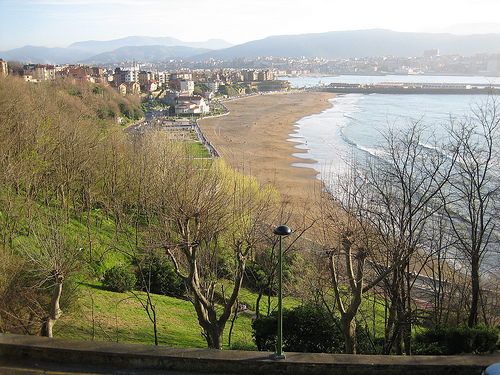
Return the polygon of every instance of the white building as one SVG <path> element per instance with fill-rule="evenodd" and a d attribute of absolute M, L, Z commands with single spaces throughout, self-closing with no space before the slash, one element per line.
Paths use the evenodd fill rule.
<path fill-rule="evenodd" d="M 212 82 L 207 82 L 206 84 L 209 90 L 209 91 L 216 92 L 218 91 L 220 83 L 219 81 L 214 81 Z"/>
<path fill-rule="evenodd" d="M 125 82 L 139 82 L 139 74 L 141 70 L 140 71 L 140 66 L 134 64 L 133 68 L 132 66 L 127 72 L 126 70 L 125 78 Z"/>
<path fill-rule="evenodd" d="M 125 82 L 138 82 L 139 78 L 138 79 L 139 71 L 137 70 L 130 70 L 126 72 L 125 77 Z"/>
<path fill-rule="evenodd" d="M 191 80 L 192 78 L 192 73 L 188 72 L 182 72 L 178 73 L 172 73 L 170 77 L 171 80 L 183 79 L 187 80 Z"/>
<path fill-rule="evenodd" d="M 168 72 L 159 72 L 157 75 L 157 80 L 160 85 L 163 85 L 168 84 L 170 75 Z"/>
<path fill-rule="evenodd" d="M 201 114 L 203 115 L 209 113 L 209 108 L 202 96 L 178 96 L 175 107 L 175 114 Z"/>
<path fill-rule="evenodd" d="M 180 90 L 183 96 L 192 96 L 194 91 L 194 81 L 190 80 L 181 80 L 180 83 Z"/>

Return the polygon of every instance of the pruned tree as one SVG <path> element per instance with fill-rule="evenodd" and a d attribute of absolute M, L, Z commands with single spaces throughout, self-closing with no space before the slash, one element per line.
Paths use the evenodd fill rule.
<path fill-rule="evenodd" d="M 184 145 L 177 145 L 164 139 L 159 138 L 148 143 L 147 152 L 151 156 L 149 173 L 146 178 L 148 189 L 146 207 L 151 235 L 158 247 L 163 249 L 173 262 L 177 273 L 185 281 L 203 333 L 210 348 L 221 349 L 223 344 L 223 330 L 234 308 L 240 289 L 247 259 L 252 249 L 256 247 L 260 239 L 259 228 L 272 210 L 276 195 L 270 188 L 263 188 L 251 178 L 243 176 L 229 169 L 220 161 L 197 164 L 184 149 Z M 221 277 L 229 278 L 232 282 L 232 289 L 228 296 L 217 292 L 216 286 Z"/>
<path fill-rule="evenodd" d="M 363 299 L 363 295 L 379 285 L 395 268 L 400 266 L 406 259 L 400 259 L 384 269 L 376 267 L 377 258 L 377 229 L 364 220 L 364 213 L 369 208 L 368 189 L 365 179 L 358 174 L 355 168 L 350 168 L 346 175 L 340 176 L 336 186 L 335 201 L 324 199 L 322 218 L 323 237 L 322 241 L 325 245 L 331 284 L 334 296 L 334 303 L 330 305 L 328 299 L 323 296 L 322 301 L 333 315 L 335 309 L 340 316 L 339 325 L 344 338 L 345 350 L 346 354 L 356 354 L 356 346 L 357 319 Z M 370 263 L 371 267 L 366 266 L 367 259 Z"/>
<path fill-rule="evenodd" d="M 29 236 L 20 246 L 26 260 L 25 265 L 29 274 L 32 285 L 26 285 L 27 289 L 48 290 L 50 297 L 47 305 L 41 301 L 32 301 L 38 305 L 41 314 L 42 326 L 41 332 L 42 336 L 53 337 L 53 326 L 62 314 L 60 304 L 64 283 L 81 265 L 82 258 L 81 253 L 83 249 L 74 244 L 69 237 L 64 224 L 57 215 L 46 216 L 46 222 L 42 221 L 33 228 L 32 240 Z"/>

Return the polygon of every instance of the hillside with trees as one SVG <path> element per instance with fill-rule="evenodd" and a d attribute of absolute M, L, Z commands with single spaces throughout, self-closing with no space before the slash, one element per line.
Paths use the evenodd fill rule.
<path fill-rule="evenodd" d="M 145 308 L 154 321 L 155 305 L 151 303 L 151 277 L 145 278 L 155 259 L 168 260 L 183 284 L 187 287 L 209 347 L 222 348 L 222 330 L 232 313 L 241 287 L 247 256 L 262 245 L 262 226 L 277 209 L 277 195 L 271 188 L 261 188 L 252 178 L 239 175 L 224 166 L 222 161 L 206 163 L 192 157 L 189 143 L 172 140 L 166 133 L 152 132 L 143 136 L 127 136 L 117 122 L 118 117 L 137 119 L 142 113 L 138 102 L 129 97 L 123 98 L 110 89 L 94 85 L 76 85 L 62 81 L 34 85 L 9 77 L 1 81 L 1 170 L 2 271 L 0 311 L 3 331 L 52 336 L 53 327 L 62 314 L 62 303 L 69 303 L 75 282 L 102 280 L 107 271 L 120 264 L 125 265 L 126 274 L 139 270 L 139 287 L 147 293 Z M 223 278 L 233 280 L 228 297 L 215 294 L 215 285 Z"/>
<path fill-rule="evenodd" d="M 139 100 L 120 97 L 114 90 L 93 85 L 77 85 L 64 81 L 32 85 L 18 78 L 8 77 L 0 81 L 0 111 L 1 115 L 0 138 L 1 170 L 0 179 L 0 206 L 2 263 L 1 292 L 2 330 L 33 334 L 40 331 L 49 336 L 61 312 L 60 305 L 70 293 L 71 287 L 63 294 L 63 290 L 74 282 L 73 277 L 81 277 L 88 272 L 97 276 L 108 263 L 101 260 L 106 244 L 99 240 L 101 231 L 109 227 L 104 205 L 110 181 L 104 174 L 110 173 L 108 156 L 118 149 L 122 131 L 117 119 L 137 120 L 143 115 Z"/>
<path fill-rule="evenodd" d="M 168 296 L 190 304 L 193 325 L 198 325 L 207 347 L 221 349 L 237 317 L 249 307 L 252 312 L 255 343 L 260 350 L 271 350 L 275 344 L 275 297 L 277 292 L 278 246 L 272 223 L 288 224 L 289 210 L 277 191 L 231 169 L 221 160 L 193 156 L 192 140 L 155 130 L 141 135 L 124 132 L 118 118 L 131 122 L 143 116 L 139 98 L 121 96 L 108 87 L 59 81 L 31 84 L 13 76 L 0 81 L 0 332 L 52 336 L 68 312 L 86 311 L 95 329 L 100 319 L 97 305 L 108 299 L 132 301 L 149 321 L 154 342 L 158 346 L 166 302 L 159 296 Z M 496 351 L 500 311 L 497 276 L 490 264 L 498 264 L 498 177 L 499 104 L 493 97 L 467 117 L 450 125 L 447 141 L 434 139 L 420 123 L 412 123 L 403 131 L 387 131 L 385 156 L 351 163 L 352 168 L 323 197 L 311 225 L 296 225 L 283 250 L 285 293 L 293 302 L 285 312 L 288 326 L 296 328 L 285 337 L 285 350 L 385 354 L 435 354 Z M 83 295 L 88 286 L 115 292 L 96 298 Z M 75 319 L 68 319 L 63 331 L 71 337 L 71 323 L 80 326 Z M 462 341 L 465 346 L 451 349 L 452 341 Z M 117 325 L 122 318 L 116 309 L 114 318 Z"/>

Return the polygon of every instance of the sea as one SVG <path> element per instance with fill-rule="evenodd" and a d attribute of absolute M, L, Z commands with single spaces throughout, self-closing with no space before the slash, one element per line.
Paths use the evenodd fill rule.
<path fill-rule="evenodd" d="M 313 168 L 319 173 L 318 177 L 330 188 L 334 188 L 337 177 L 347 171 L 350 163 L 354 160 L 362 161 L 367 156 L 378 156 L 383 154 L 384 134 L 389 128 L 397 130 L 418 121 L 428 132 L 436 134 L 437 138 L 445 141 L 446 135 L 445 127 L 452 121 L 458 121 L 471 114 L 473 110 L 488 101 L 488 95 L 449 94 L 445 95 L 431 94 L 332 94 L 331 107 L 320 113 L 304 117 L 297 122 L 296 132 L 290 135 L 290 140 L 299 143 L 296 147 L 303 151 L 294 155 L 300 158 L 312 159 L 315 163 L 296 163 L 295 166 Z M 348 83 L 371 84 L 382 82 L 433 83 L 500 84 L 500 78 L 484 77 L 438 76 L 412 76 L 346 76 L 324 77 L 287 77 L 293 88 L 310 87 L 332 83 Z M 498 276 L 497 272 L 500 261 L 500 250 L 489 253 L 484 262 L 489 274 Z"/>
<path fill-rule="evenodd" d="M 449 94 L 445 95 L 431 94 L 332 94 L 331 107 L 318 114 L 307 116 L 298 121 L 296 131 L 290 135 L 290 140 L 300 143 L 295 147 L 303 151 L 295 155 L 301 158 L 312 159 L 316 163 L 295 163 L 296 166 L 313 168 L 319 173 L 318 178 L 328 185 L 339 174 L 344 172 L 353 158 L 362 160 L 365 155 L 379 155 L 382 151 L 384 133 L 390 128 L 406 127 L 410 123 L 418 122 L 431 132 L 435 132 L 438 137 L 446 135 L 444 129 L 450 122 L 459 120 L 470 114 L 472 110 L 486 101 L 488 95 Z M 282 77 L 290 82 L 293 88 L 305 88 L 324 85 L 331 83 L 346 83 L 373 84 L 383 82 L 424 83 L 500 84 L 500 78 L 490 77 L 404 75 L 370 76 L 343 75 L 324 77 Z"/>

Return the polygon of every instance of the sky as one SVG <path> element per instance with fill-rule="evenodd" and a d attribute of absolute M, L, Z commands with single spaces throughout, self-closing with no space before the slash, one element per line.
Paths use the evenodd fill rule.
<path fill-rule="evenodd" d="M 94 40 L 106 41 L 131 36 L 173 37 L 186 42 L 199 42 L 214 38 L 237 44 L 260 39 L 275 35 L 285 35 L 380 28 L 406 32 L 450 32 L 456 34 L 486 33 L 491 32 L 500 33 L 500 0 L 416 0 L 412 1 L 390 0 L 166 0 L 0 0 L 0 51 L 22 47 L 28 45 L 50 47 L 66 47 L 75 42 Z"/>

